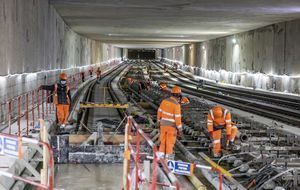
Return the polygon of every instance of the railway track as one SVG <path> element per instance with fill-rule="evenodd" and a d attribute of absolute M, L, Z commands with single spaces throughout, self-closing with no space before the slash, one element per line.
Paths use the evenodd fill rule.
<path fill-rule="evenodd" d="M 188 80 L 181 77 L 187 77 L 182 74 L 177 74 L 180 72 L 167 72 L 172 76 L 168 79 L 174 77 L 182 83 L 179 83 L 173 80 L 173 83 L 178 85 L 182 87 L 184 91 L 193 95 L 207 99 L 217 103 L 223 104 L 232 107 L 236 108 L 259 115 L 264 116 L 271 119 L 294 125 L 295 126 L 299 126 L 300 121 L 299 100 L 292 98 L 288 98 L 280 99 L 283 97 L 277 97 L 273 95 L 262 94 L 255 92 L 251 92 L 243 90 L 233 90 L 223 89 L 226 87 L 211 87 L 208 85 L 203 89 L 197 89 L 198 84 L 194 79 L 188 78 Z M 252 97 L 264 99 L 264 102 L 261 102 L 251 99 Z M 157 68 L 159 69 L 160 73 L 163 73 L 161 65 L 156 64 Z M 293 109 L 285 107 L 282 107 L 282 105 L 288 105 L 293 107 Z M 224 94 L 223 92 L 230 92 L 230 94 Z M 237 96 L 232 96 L 231 94 L 239 95 Z M 213 88 L 218 90 L 209 90 Z M 223 93 L 217 93 L 221 92 Z"/>
<path fill-rule="evenodd" d="M 254 100 L 263 101 L 274 104 L 283 105 L 283 106 L 287 106 L 294 109 L 300 109 L 300 97 L 292 96 L 291 95 L 277 94 L 264 92 L 246 89 L 237 87 L 220 85 L 220 84 L 207 81 L 206 81 L 204 85 L 205 88 L 207 88 L 212 91 L 220 92 L 220 91 L 225 93 L 223 94 L 227 94 L 240 96 L 247 97 Z M 176 74 L 187 79 L 194 84 L 198 84 L 200 82 L 191 75 L 189 75 L 184 73 L 179 70 L 172 70 L 172 74 Z M 160 62 L 155 62 L 155 64 L 161 68 L 163 68 Z"/>
<path fill-rule="evenodd" d="M 107 104 L 116 103 L 120 103 L 120 99 L 116 94 L 115 89 L 112 88 L 112 81 L 129 65 L 123 64 L 116 69 L 110 72 L 103 76 L 99 81 L 95 80 L 90 86 L 85 98 L 85 102 L 98 103 Z M 117 127 L 126 113 L 120 109 L 108 108 L 91 108 L 87 109 L 84 109 L 81 117 L 80 122 L 81 126 L 84 125 L 84 127 L 89 128 L 86 130 L 94 131 L 98 130 L 95 127 L 100 123 L 105 127 L 103 128 L 112 126 Z M 113 131 L 115 128 L 104 129 L 108 131 Z"/>

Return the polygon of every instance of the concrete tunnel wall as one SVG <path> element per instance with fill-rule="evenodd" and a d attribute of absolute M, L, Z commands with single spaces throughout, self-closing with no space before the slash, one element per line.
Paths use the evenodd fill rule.
<path fill-rule="evenodd" d="M 79 35 L 70 29 L 56 11 L 53 6 L 49 4 L 48 0 L 0 0 L 0 67 L 0 103 L 12 97 L 37 88 L 40 84 L 50 84 L 56 81 L 61 70 L 70 75 L 85 70 L 89 70 L 89 65 L 94 64 L 99 66 L 120 58 L 121 54 L 120 49 L 116 48 L 111 45 L 92 40 Z"/>
<path fill-rule="evenodd" d="M 221 81 L 226 83 L 269 90 L 283 91 L 300 94 L 300 35 L 300 19 L 291 21 L 279 23 L 250 31 L 211 40 L 199 43 L 188 44 L 183 46 L 164 49 L 166 61 L 176 62 L 182 65 L 183 69 L 213 80 Z M 233 43 L 233 39 L 236 39 L 236 43 Z"/>

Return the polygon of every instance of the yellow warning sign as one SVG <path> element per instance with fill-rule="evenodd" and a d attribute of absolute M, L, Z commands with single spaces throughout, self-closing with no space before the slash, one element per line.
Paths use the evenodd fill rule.
<path fill-rule="evenodd" d="M 80 103 L 80 108 L 111 108 L 122 109 L 126 109 L 128 108 L 128 104 L 111 104 L 95 103 Z"/>

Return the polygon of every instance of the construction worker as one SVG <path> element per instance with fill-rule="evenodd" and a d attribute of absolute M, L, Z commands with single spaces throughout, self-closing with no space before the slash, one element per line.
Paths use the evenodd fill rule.
<path fill-rule="evenodd" d="M 160 82 L 159 86 L 160 88 L 160 90 L 167 91 L 167 84 L 163 82 Z"/>
<path fill-rule="evenodd" d="M 181 91 L 180 87 L 176 86 L 175 85 L 172 89 L 171 93 L 171 97 L 164 99 L 161 103 L 157 112 L 157 121 L 160 127 L 160 143 L 159 150 L 157 156 L 160 158 L 164 158 L 168 159 L 169 157 L 173 152 L 173 148 L 175 144 L 176 141 L 177 131 L 179 136 L 182 136 L 181 110 L 181 107 L 179 102 L 180 100 L 181 95 Z"/>
<path fill-rule="evenodd" d="M 201 78 L 198 82 L 197 86 L 197 90 L 200 88 L 204 88 L 204 80 L 202 79 Z"/>
<path fill-rule="evenodd" d="M 85 80 L 85 74 L 86 73 L 82 72 L 80 74 L 82 82 L 86 81 Z"/>
<path fill-rule="evenodd" d="M 208 131 L 213 142 L 213 156 L 216 157 L 220 157 L 221 155 L 221 142 L 222 130 L 225 129 L 226 131 L 226 145 L 232 144 L 234 140 L 235 136 L 231 136 L 232 134 L 232 127 L 231 114 L 228 110 L 223 108 L 220 106 L 214 106 L 211 110 L 210 108 L 207 118 L 207 123 Z"/>
<path fill-rule="evenodd" d="M 96 72 L 97 78 L 97 82 L 100 78 L 101 80 L 101 70 L 99 66 Z"/>
<path fill-rule="evenodd" d="M 182 105 L 186 105 L 190 103 L 189 99 L 186 97 L 182 97 L 180 101 L 181 106 Z"/>
<path fill-rule="evenodd" d="M 164 71 L 167 71 L 167 66 L 168 65 L 164 64 Z"/>
<path fill-rule="evenodd" d="M 53 102 L 56 106 L 57 111 L 57 115 L 58 125 L 62 127 L 66 127 L 65 126 L 68 122 L 69 113 L 71 101 L 71 97 L 69 85 L 67 83 L 67 76 L 65 73 L 61 73 L 60 76 L 59 82 L 53 85 L 42 85 L 39 89 L 48 90 L 52 92 L 53 92 Z"/>
<path fill-rule="evenodd" d="M 93 67 L 90 67 L 89 71 L 90 77 L 93 77 Z"/>
<path fill-rule="evenodd" d="M 178 70 L 178 64 L 174 64 L 174 70 Z"/>

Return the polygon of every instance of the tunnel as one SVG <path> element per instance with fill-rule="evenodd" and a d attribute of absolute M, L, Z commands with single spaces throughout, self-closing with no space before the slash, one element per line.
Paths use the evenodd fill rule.
<path fill-rule="evenodd" d="M 0 190 L 41 189 L 56 190 L 133 189 L 163 189 L 190 190 L 194 189 L 241 190 L 298 190 L 300 186 L 300 53 L 300 0 L 271 1 L 254 0 L 155 0 L 151 1 L 141 0 L 0 0 Z"/>

